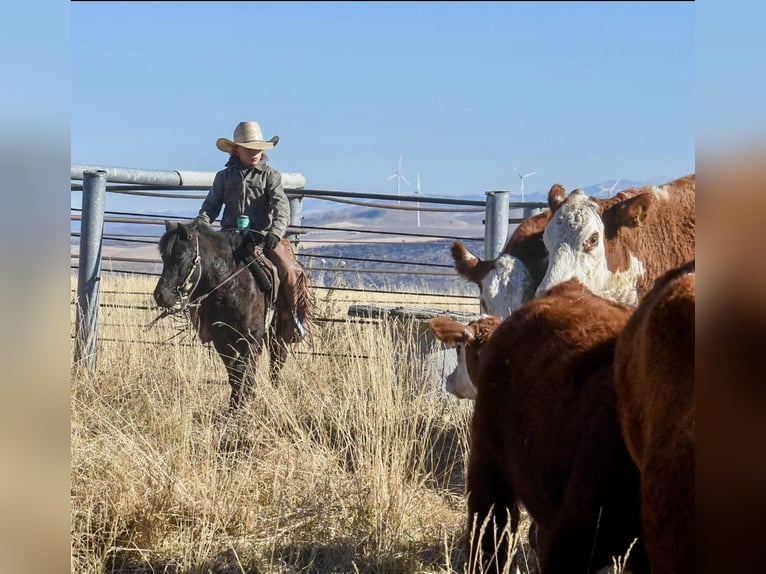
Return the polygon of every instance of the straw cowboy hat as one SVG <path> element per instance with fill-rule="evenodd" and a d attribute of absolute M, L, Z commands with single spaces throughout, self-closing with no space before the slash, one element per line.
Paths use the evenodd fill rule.
<path fill-rule="evenodd" d="M 264 140 L 260 125 L 254 121 L 245 121 L 238 124 L 234 130 L 233 141 L 226 138 L 220 138 L 216 141 L 216 145 L 219 150 L 230 153 L 234 153 L 237 146 L 253 150 L 264 150 L 273 148 L 279 143 L 279 136 L 275 135 L 269 140 Z"/>

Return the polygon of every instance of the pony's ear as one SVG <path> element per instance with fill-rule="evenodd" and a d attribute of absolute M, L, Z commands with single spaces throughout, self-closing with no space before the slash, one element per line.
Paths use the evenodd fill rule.
<path fill-rule="evenodd" d="M 164 223 L 165 223 L 166 231 L 171 231 L 177 228 L 179 224 L 176 222 L 172 222 L 168 220 L 165 220 Z"/>
<path fill-rule="evenodd" d="M 191 240 L 193 236 L 192 230 L 191 230 L 190 226 L 186 225 L 182 223 L 178 223 L 177 226 L 179 231 L 179 235 L 182 239 L 187 240 Z"/>

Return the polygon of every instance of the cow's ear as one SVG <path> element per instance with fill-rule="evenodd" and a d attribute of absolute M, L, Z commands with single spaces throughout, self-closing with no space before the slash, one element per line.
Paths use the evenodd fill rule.
<path fill-rule="evenodd" d="M 429 328 L 438 339 L 445 343 L 453 345 L 470 341 L 473 337 L 473 332 L 468 326 L 443 316 L 441 317 L 435 317 L 429 320 Z"/>
<path fill-rule="evenodd" d="M 168 220 L 165 220 L 164 223 L 165 223 L 166 231 L 171 231 L 175 229 L 176 229 L 179 224 L 176 222 L 172 222 Z"/>
<path fill-rule="evenodd" d="M 548 196 L 548 203 L 550 210 L 554 213 L 560 206 L 566 198 L 566 189 L 561 184 L 557 183 L 550 188 Z"/>
<path fill-rule="evenodd" d="M 612 212 L 609 217 L 616 228 L 621 226 L 630 227 L 637 227 L 644 223 L 649 213 L 650 209 L 655 197 L 653 193 L 643 193 L 629 198 L 613 206 L 608 211 Z"/>

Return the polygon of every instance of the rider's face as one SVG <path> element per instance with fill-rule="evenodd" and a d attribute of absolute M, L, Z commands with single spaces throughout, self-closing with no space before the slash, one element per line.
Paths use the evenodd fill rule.
<path fill-rule="evenodd" d="M 264 150 L 253 150 L 238 146 L 236 149 L 237 155 L 240 161 L 246 166 L 253 166 L 257 164 L 261 159 Z"/>

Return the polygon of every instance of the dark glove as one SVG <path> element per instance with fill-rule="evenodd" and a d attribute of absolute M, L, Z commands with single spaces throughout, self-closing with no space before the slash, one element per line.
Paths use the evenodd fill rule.
<path fill-rule="evenodd" d="M 263 243 L 266 248 L 273 250 L 277 246 L 280 241 L 280 237 L 275 234 L 270 232 L 265 236 Z"/>
<path fill-rule="evenodd" d="M 205 215 L 200 215 L 196 216 L 192 223 L 195 227 L 202 227 L 209 226 L 209 218 Z"/>

